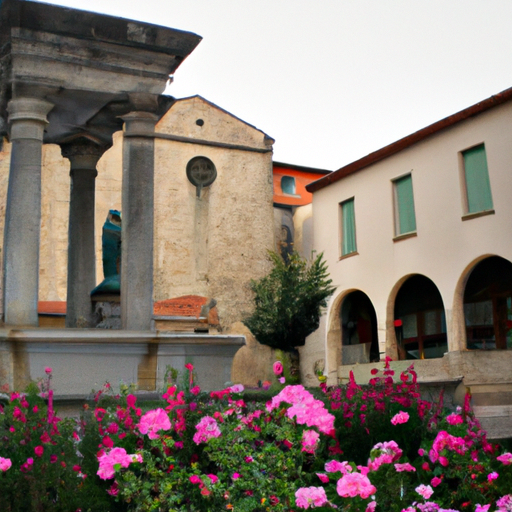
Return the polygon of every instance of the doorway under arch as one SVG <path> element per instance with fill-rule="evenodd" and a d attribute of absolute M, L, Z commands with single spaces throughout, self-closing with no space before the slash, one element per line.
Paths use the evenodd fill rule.
<path fill-rule="evenodd" d="M 362 291 L 356 290 L 346 295 L 342 302 L 339 313 L 340 317 L 342 345 L 342 364 L 366 363 L 379 361 L 379 351 L 378 340 L 377 319 L 374 307 L 368 296 Z"/>
<path fill-rule="evenodd" d="M 477 263 L 469 275 L 464 291 L 464 313 L 467 345 L 467 349 L 503 349 L 512 348 L 512 338 L 509 332 L 512 325 L 512 262 L 497 256 L 491 256 Z"/>
<path fill-rule="evenodd" d="M 422 275 L 416 274 L 408 278 L 401 286 L 396 296 L 394 308 L 394 318 L 399 360 L 429 359 L 442 357 L 448 351 L 445 312 L 441 295 L 436 285 L 428 278 Z"/>

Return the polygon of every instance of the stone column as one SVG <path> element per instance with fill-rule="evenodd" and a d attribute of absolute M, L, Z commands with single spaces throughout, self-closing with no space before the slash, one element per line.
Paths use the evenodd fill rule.
<path fill-rule="evenodd" d="M 158 118 L 155 114 L 145 111 L 134 111 L 122 117 L 125 123 L 123 149 L 122 219 L 121 289 L 121 319 L 122 329 L 133 330 L 150 330 L 153 311 L 153 234 L 154 212 L 154 128 Z"/>
<path fill-rule="evenodd" d="M 61 145 L 62 155 L 70 160 L 70 175 L 71 179 L 69 221 L 68 248 L 67 307 L 66 322 L 66 327 L 92 327 L 92 308 L 90 296 L 91 290 L 96 286 L 95 249 L 95 181 L 97 174 L 96 165 L 106 148 L 99 145 L 85 138 L 81 138 L 75 141 Z"/>
<path fill-rule="evenodd" d="M 46 116 L 53 106 L 50 102 L 34 98 L 17 98 L 9 102 L 7 109 L 9 114 L 10 138 L 12 145 L 7 199 L 4 238 L 4 319 L 6 324 L 21 326 L 38 326 L 38 303 L 40 229 L 41 221 L 41 177 L 42 145 L 44 128 L 48 121 Z"/>

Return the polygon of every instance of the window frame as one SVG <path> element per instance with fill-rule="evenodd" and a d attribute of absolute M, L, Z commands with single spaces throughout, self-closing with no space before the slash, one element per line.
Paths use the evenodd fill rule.
<path fill-rule="evenodd" d="M 339 211 L 339 241 L 338 245 L 339 249 L 339 259 L 343 259 L 358 254 L 357 249 L 357 233 L 355 215 L 355 198 L 354 196 L 339 203 L 338 207 Z M 353 249 L 345 252 L 345 248 L 346 234 L 344 228 L 345 216 L 343 212 L 344 208 L 347 204 L 352 204 L 352 223 L 351 227 L 353 234 L 353 239 L 349 242 L 354 245 L 348 249 Z M 348 239 L 347 241 L 347 245 L 348 247 Z"/>
<path fill-rule="evenodd" d="M 411 171 L 392 179 L 393 199 L 394 225 L 394 240 L 396 241 L 412 237 L 417 235 L 417 223 L 416 218 L 413 180 L 412 176 L 413 172 Z M 404 200 L 400 200 L 398 184 L 406 179 L 410 179 L 410 187 L 412 206 L 412 219 L 414 223 L 414 229 L 408 230 L 402 230 L 400 219 L 401 217 L 401 213 L 405 212 Z"/>
<path fill-rule="evenodd" d="M 463 211 L 462 220 L 469 220 L 478 217 L 495 213 L 492 191 L 491 187 L 486 147 L 484 141 L 469 147 L 459 152 L 459 163 Z M 467 155 L 471 152 L 476 150 L 482 147 L 485 166 L 479 179 L 478 183 L 474 186 L 468 186 L 467 159 Z M 471 207 L 471 203 L 475 203 L 475 198 L 483 202 L 489 201 L 482 210 Z M 484 198 L 481 192 L 483 182 L 485 186 L 484 194 L 488 196 Z M 472 193 L 474 197 L 470 197 Z"/>
<path fill-rule="evenodd" d="M 296 192 L 297 188 L 296 178 L 294 176 L 284 175 L 282 175 L 280 181 L 280 185 L 283 195 L 292 196 L 297 196 Z M 283 187 L 283 181 L 291 183 L 293 183 L 293 192 L 291 193 L 286 191 Z"/>

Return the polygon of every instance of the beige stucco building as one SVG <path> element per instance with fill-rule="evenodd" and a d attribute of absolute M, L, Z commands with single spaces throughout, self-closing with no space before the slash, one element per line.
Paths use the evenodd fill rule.
<path fill-rule="evenodd" d="M 509 89 L 348 165 L 308 186 L 313 195 L 315 249 L 324 251 L 336 291 L 330 301 L 319 330 L 310 337 L 302 351 L 303 374 L 310 377 L 314 361 L 324 358 L 330 382 L 347 377 L 350 368 L 363 380 L 368 376 L 368 369 L 387 355 L 396 360 L 404 360 L 403 367 L 413 360 L 424 382 L 459 382 L 483 393 L 512 390 L 512 346 L 510 334 L 512 283 L 512 244 L 509 236 L 512 226 L 512 89 Z M 500 383 L 500 389 L 485 386 Z"/>

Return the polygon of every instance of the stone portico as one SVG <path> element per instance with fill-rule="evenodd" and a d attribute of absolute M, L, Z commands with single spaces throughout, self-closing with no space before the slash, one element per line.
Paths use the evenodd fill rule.
<path fill-rule="evenodd" d="M 154 132 L 156 123 L 175 100 L 161 94 L 174 72 L 201 40 L 201 36 L 169 28 L 25 0 L 3 0 L 0 5 L 0 137 L 7 137 L 11 144 L 11 152 L 4 233 L 2 305 L 5 328 L 0 335 L 0 380 L 14 386 L 36 377 L 33 371 L 52 355 L 61 354 L 56 359 L 62 367 L 87 364 L 91 371 L 108 350 L 137 343 L 135 375 L 146 389 L 155 389 L 157 378 L 156 362 L 163 347 L 184 343 L 170 336 L 150 333 L 153 311 Z M 70 163 L 71 184 L 69 218 L 66 329 L 52 345 L 55 331 L 39 329 L 38 335 L 30 331 L 38 327 L 38 291 L 41 232 L 41 173 L 43 144 L 57 144 Z M 96 284 L 94 229 L 95 185 L 98 160 L 111 145 L 114 132 L 123 130 L 123 144 L 121 294 L 121 330 L 115 334 L 81 329 L 91 327 L 91 291 Z M 210 347 L 226 346 L 233 355 L 244 339 L 234 336 L 218 340 Z M 181 353 L 190 353 L 186 347 L 204 344 L 205 340 L 198 343 L 188 338 Z M 111 349 L 100 348 L 101 342 L 114 342 Z M 204 357 L 211 357 L 210 350 L 203 349 Z"/>

